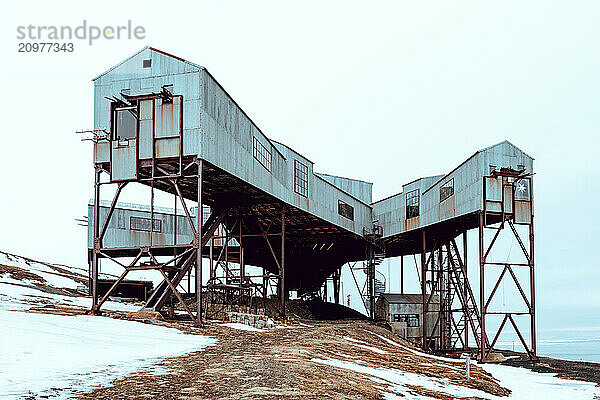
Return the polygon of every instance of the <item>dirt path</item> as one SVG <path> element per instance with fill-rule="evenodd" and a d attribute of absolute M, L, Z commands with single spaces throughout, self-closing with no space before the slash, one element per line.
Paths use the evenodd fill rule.
<path fill-rule="evenodd" d="M 264 332 L 249 332 L 214 324 L 202 330 L 201 334 L 218 338 L 217 344 L 202 351 L 165 360 L 159 365 L 168 371 L 163 376 L 142 371 L 114 382 L 113 386 L 102 388 L 81 396 L 80 399 L 104 399 L 108 398 L 131 399 L 147 398 L 154 399 L 270 399 L 276 398 L 297 399 L 382 399 L 391 384 L 351 370 L 322 364 L 314 360 L 368 360 L 368 365 L 373 367 L 392 368 L 433 377 L 443 377 L 455 384 L 476 388 L 498 395 L 505 395 L 509 392 L 498 385 L 496 381 L 476 366 L 469 381 L 465 380 L 463 372 L 459 367 L 463 364 L 424 357 L 387 342 L 376 334 L 391 339 L 390 334 L 384 329 L 366 322 L 353 321 L 349 322 L 322 322 L 309 326 L 296 325 L 292 328 L 271 330 Z M 451 399 L 447 395 L 417 386 L 410 386 L 410 392 L 442 399 Z"/>

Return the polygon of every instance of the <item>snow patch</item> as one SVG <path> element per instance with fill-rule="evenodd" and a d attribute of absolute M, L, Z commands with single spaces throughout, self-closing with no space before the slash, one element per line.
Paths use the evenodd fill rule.
<path fill-rule="evenodd" d="M 310 360 L 317 363 L 333 366 L 354 371 L 370 377 L 378 378 L 377 382 L 382 383 L 384 382 L 388 384 L 387 391 L 391 391 L 394 397 L 390 396 L 386 397 L 391 399 L 395 398 L 410 399 L 427 399 L 429 398 L 415 394 L 407 385 L 419 386 L 431 390 L 446 394 L 450 396 L 465 397 L 497 398 L 496 396 L 492 396 L 480 390 L 474 389 L 452 384 L 448 379 L 442 378 L 429 377 L 410 372 L 407 372 L 395 369 L 381 368 L 376 368 L 358 364 L 354 362 L 327 358 L 324 359 L 314 358 Z"/>
<path fill-rule="evenodd" d="M 185 334 L 176 329 L 102 317 L 84 316 L 61 316 L 0 310 L 0 337 L 4 338 L 0 342 L 0 392 L 10 398 L 25 396 L 64 398 L 71 398 L 75 394 L 90 390 L 99 385 L 105 385 L 116 379 L 123 377 L 142 368 L 151 366 L 164 357 L 175 356 L 198 350 L 214 344 L 216 340 L 205 336 Z"/>
<path fill-rule="evenodd" d="M 34 306 L 41 306 L 46 304 L 57 306 L 90 309 L 92 302 L 91 297 L 79 296 L 70 296 L 45 292 L 36 287 L 32 282 L 25 280 L 24 281 L 16 280 L 5 275 L 0 278 L 0 310 L 7 310 L 20 311 L 27 310 Z M 120 311 L 138 311 L 141 307 L 141 305 L 128 302 L 122 302 L 110 300 L 103 304 L 104 309 Z"/>
<path fill-rule="evenodd" d="M 245 331 L 260 332 L 265 332 L 265 330 L 240 323 L 226 323 L 222 326 L 226 326 L 231 328 Z"/>
<path fill-rule="evenodd" d="M 349 337 L 345 336 L 344 339 L 351 342 L 354 346 L 360 347 L 374 352 L 380 354 L 388 354 L 388 352 L 382 349 L 376 348 L 378 347 L 369 346 L 367 342 L 366 342 Z"/>
<path fill-rule="evenodd" d="M 543 373 L 539 373 L 523 368 L 492 364 L 480 364 L 478 365 L 491 374 L 500 381 L 501 385 L 511 390 L 512 394 L 509 398 L 522 400 L 537 398 L 547 400 L 558 400 L 567 399 L 571 400 L 588 399 L 595 399 L 600 398 L 600 388 L 593 383 L 576 380 L 558 378 L 555 374 Z"/>
<path fill-rule="evenodd" d="M 412 353 L 420 356 L 443 361 L 455 363 L 464 363 L 464 361 L 459 360 L 452 358 L 438 356 L 425 353 L 408 347 L 400 344 L 394 341 L 376 333 L 368 330 L 364 330 L 374 335 L 387 343 Z"/>

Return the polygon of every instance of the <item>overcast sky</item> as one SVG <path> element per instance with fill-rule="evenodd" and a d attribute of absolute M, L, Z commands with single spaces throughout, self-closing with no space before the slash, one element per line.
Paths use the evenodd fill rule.
<path fill-rule="evenodd" d="M 0 250 L 67 264 L 86 264 L 85 228 L 77 226 L 73 219 L 86 213 L 86 204 L 91 195 L 93 177 L 90 142 L 80 142 L 75 130 L 93 128 L 92 78 L 148 44 L 205 66 L 270 138 L 286 143 L 315 162 L 316 171 L 373 181 L 374 201 L 401 190 L 401 185 L 422 176 L 448 172 L 479 149 L 507 139 L 535 158 L 535 199 L 538 306 L 540 327 L 587 326 L 600 324 L 599 258 L 598 147 L 600 80 L 600 9 L 597 2 L 548 1 L 332 2 L 235 2 L 130 2 L 124 0 L 95 2 L 11 2 L 9 12 L 2 12 L 2 101 L 3 141 L 0 150 Z M 145 39 L 98 40 L 92 45 L 76 39 L 74 53 L 18 53 L 17 26 L 37 25 L 81 25 L 85 18 L 88 25 L 109 26 L 128 24 L 145 27 Z M 394 259 L 390 267 L 393 272 L 399 263 Z M 396 291 L 398 277 L 392 273 Z"/>

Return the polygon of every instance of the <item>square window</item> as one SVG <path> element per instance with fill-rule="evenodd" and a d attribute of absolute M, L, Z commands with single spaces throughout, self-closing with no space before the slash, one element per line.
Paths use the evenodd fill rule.
<path fill-rule="evenodd" d="M 150 59 L 144 59 L 143 62 L 143 68 L 151 68 L 152 62 L 152 60 Z"/>

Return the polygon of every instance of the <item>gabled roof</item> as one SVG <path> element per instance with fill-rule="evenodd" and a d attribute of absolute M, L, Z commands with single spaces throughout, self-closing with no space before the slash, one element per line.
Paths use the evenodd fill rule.
<path fill-rule="evenodd" d="M 104 76 L 135 57 L 146 50 L 150 50 L 181 62 L 200 70 L 204 70 L 215 82 L 256 128 L 270 143 L 277 152 L 285 159 L 285 157 L 278 147 L 272 144 L 273 140 L 263 133 L 261 129 L 254 122 L 225 89 L 212 75 L 206 68 L 198 64 L 186 60 L 169 53 L 147 45 L 145 47 L 131 55 L 91 80 L 94 81 Z"/>
<path fill-rule="evenodd" d="M 449 172 L 441 177 L 441 178 L 432 184 L 428 189 L 423 192 L 423 194 L 428 191 L 441 181 L 454 172 L 470 160 L 479 154 L 500 146 L 506 144 L 507 144 L 523 153 L 525 155 L 533 160 L 534 158 L 530 156 L 519 148 L 513 144 L 508 140 L 503 141 L 495 144 L 479 150 L 475 152 L 475 153 Z"/>
<path fill-rule="evenodd" d="M 370 182 L 353 178 L 344 177 L 340 176 L 323 173 L 319 173 L 321 172 L 317 173 L 319 175 L 332 178 L 338 178 L 350 181 L 353 181 L 361 183 L 373 185 L 373 182 Z"/>
<path fill-rule="evenodd" d="M 199 69 L 205 69 L 204 67 L 181 58 L 166 52 L 147 45 L 143 48 L 120 62 L 99 75 L 92 79 L 93 82 L 98 79 L 122 65 L 144 51 L 148 49 L 161 54 L 177 60 Z"/>

